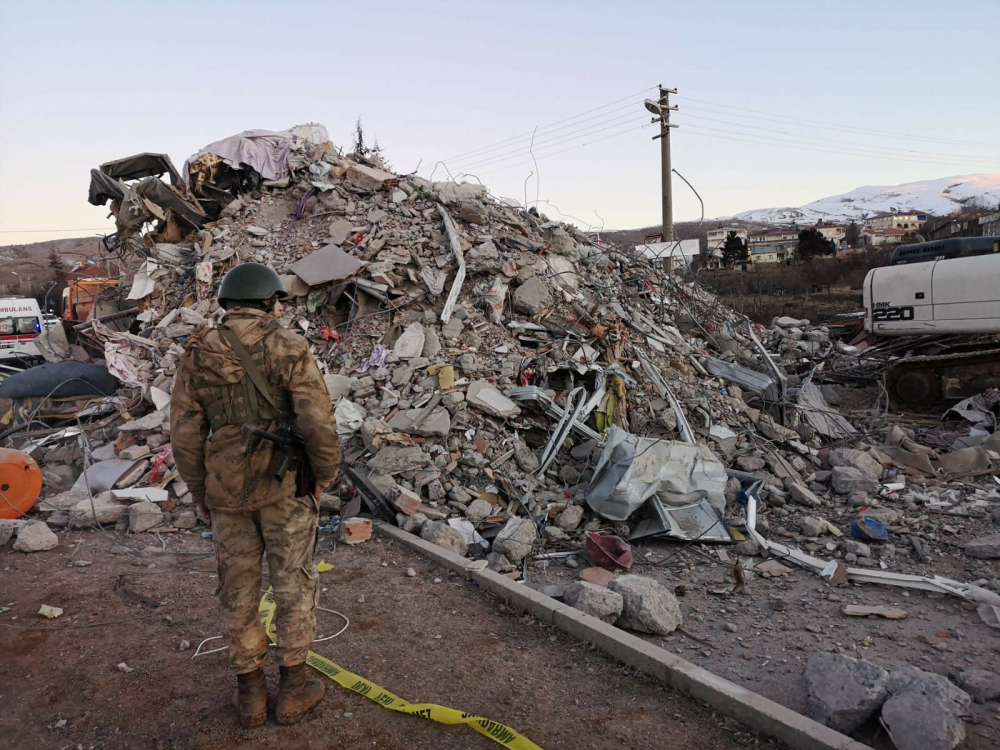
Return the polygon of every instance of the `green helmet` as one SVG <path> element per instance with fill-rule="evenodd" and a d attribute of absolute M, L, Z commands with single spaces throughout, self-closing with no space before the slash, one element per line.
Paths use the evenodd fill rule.
<path fill-rule="evenodd" d="M 221 306 L 227 307 L 228 303 L 249 302 L 259 302 L 276 297 L 283 298 L 289 296 L 280 278 L 275 271 L 263 264 L 247 262 L 236 266 L 225 275 L 220 286 L 218 297 Z"/>

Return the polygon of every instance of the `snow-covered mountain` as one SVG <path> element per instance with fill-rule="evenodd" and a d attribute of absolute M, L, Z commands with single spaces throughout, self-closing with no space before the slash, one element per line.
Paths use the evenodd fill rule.
<path fill-rule="evenodd" d="M 750 210 L 728 217 L 745 221 L 772 224 L 796 223 L 806 225 L 827 221 L 840 222 L 863 219 L 876 214 L 905 211 L 923 211 L 938 217 L 961 210 L 968 203 L 975 201 L 990 206 L 1000 205 L 1000 173 L 982 173 L 907 183 L 895 186 L 867 186 L 839 195 L 818 200 L 797 208 L 790 207 Z"/>

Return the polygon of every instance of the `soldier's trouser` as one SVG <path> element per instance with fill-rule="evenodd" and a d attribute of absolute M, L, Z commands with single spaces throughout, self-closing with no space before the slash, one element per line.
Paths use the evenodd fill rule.
<path fill-rule="evenodd" d="M 217 593 L 221 607 L 224 640 L 229 649 L 231 667 L 238 673 L 250 672 L 265 665 L 267 658 L 268 640 L 260 623 L 258 611 L 262 580 L 262 554 L 267 556 L 270 581 L 276 599 L 277 661 L 280 666 L 292 666 L 304 662 L 315 635 L 315 609 L 318 595 L 318 574 L 313 560 L 319 512 L 319 502 L 309 496 L 301 498 L 290 497 L 256 511 L 242 512 L 211 510 L 213 536 L 218 565 L 219 585 Z"/>

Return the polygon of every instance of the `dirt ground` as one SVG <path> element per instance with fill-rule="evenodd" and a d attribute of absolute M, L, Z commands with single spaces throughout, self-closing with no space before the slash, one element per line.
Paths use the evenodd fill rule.
<path fill-rule="evenodd" d="M 90 749 L 135 748 L 224 750 L 242 746 L 311 750 L 330 747 L 470 749 L 500 747 L 467 727 L 450 727 L 390 711 L 331 683 L 325 701 L 298 726 L 239 730 L 230 703 L 234 683 L 222 652 L 191 660 L 198 642 L 219 632 L 213 593 L 216 583 L 210 542 L 189 531 L 161 536 L 168 552 L 149 534 L 128 539 L 136 554 L 114 548 L 110 537 L 91 530 L 62 534 L 56 550 L 27 555 L 0 548 L 0 610 L 0 659 L 0 748 Z M 433 702 L 503 721 L 547 750 L 646 748 L 745 750 L 780 747 L 749 733 L 744 727 L 621 666 L 597 651 L 527 617 L 518 616 L 474 586 L 389 541 L 377 539 L 352 548 L 341 545 L 332 553 L 329 537 L 322 538 L 319 556 L 336 566 L 322 576 L 321 605 L 348 615 L 351 625 L 340 637 L 317 645 L 316 651 L 411 701 Z M 337 616 L 319 612 L 320 635 L 330 634 L 342 625 Z M 50 621 L 35 614 L 43 603 L 65 609 L 65 615 Z M 276 669 L 269 668 L 269 680 L 276 685 Z"/>
<path fill-rule="evenodd" d="M 1000 672 L 1000 632 L 982 623 L 974 607 L 956 598 L 898 588 L 859 584 L 833 589 L 817 576 L 801 569 L 770 579 L 750 572 L 744 592 L 735 593 L 731 570 L 738 557 L 732 547 L 689 546 L 663 541 L 647 541 L 634 546 L 637 564 L 632 572 L 653 577 L 682 596 L 683 628 L 694 638 L 676 632 L 667 638 L 649 636 L 645 638 L 708 670 L 804 714 L 806 708 L 801 679 L 808 655 L 818 651 L 835 651 L 874 662 L 889 670 L 909 664 L 947 676 L 967 667 Z M 899 542 L 889 571 L 944 576 L 966 583 L 1000 575 L 999 561 L 973 560 L 964 556 L 954 544 L 997 530 L 986 521 L 974 522 L 928 562 L 916 562 Z M 1000 703 L 974 704 L 966 722 L 967 738 L 962 747 L 971 750 L 994 750 L 1000 746 Z M 563 585 L 577 579 L 581 570 L 553 561 L 530 574 L 530 586 Z M 892 606 L 907 611 L 908 618 L 901 620 L 845 616 L 841 610 L 849 604 Z M 845 531 L 855 514 L 846 509 L 840 513 L 825 512 L 820 514 Z M 778 541 L 799 546 L 821 557 L 833 556 L 831 549 L 809 550 L 809 541 L 794 537 Z M 886 737 L 875 730 L 862 738 L 877 748 L 892 748 Z M 792 520 L 780 519 L 781 527 L 794 528 Z M 721 549 L 731 559 L 727 564 L 718 556 Z"/>

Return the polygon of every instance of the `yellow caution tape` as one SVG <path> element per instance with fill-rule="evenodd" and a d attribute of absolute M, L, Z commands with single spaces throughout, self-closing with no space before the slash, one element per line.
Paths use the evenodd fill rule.
<path fill-rule="evenodd" d="M 341 686 L 371 700 L 388 709 L 414 715 L 448 725 L 466 724 L 481 734 L 512 750 L 543 750 L 539 746 L 510 727 L 488 719 L 432 703 L 410 703 L 364 678 L 341 667 L 329 659 L 309 650 L 306 663 Z M 259 606 L 260 619 L 270 640 L 276 644 L 277 636 L 273 623 L 276 604 L 273 592 L 270 588 L 262 597 Z"/>

